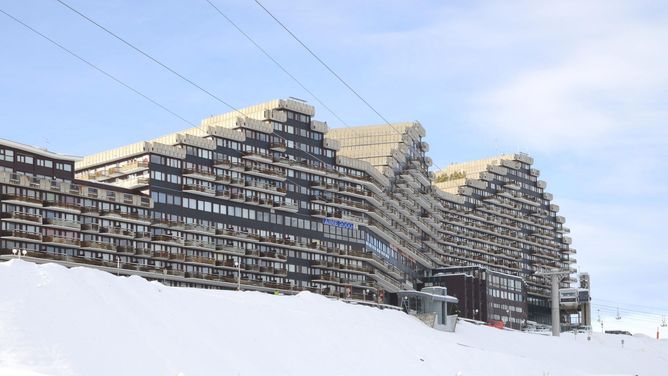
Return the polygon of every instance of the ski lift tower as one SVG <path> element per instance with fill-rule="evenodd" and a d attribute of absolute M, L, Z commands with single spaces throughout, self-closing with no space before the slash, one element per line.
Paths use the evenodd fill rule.
<path fill-rule="evenodd" d="M 535 272 L 535 275 L 542 276 L 550 278 L 551 284 L 551 297 L 552 301 L 551 306 L 552 336 L 560 336 L 560 316 L 559 312 L 560 308 L 559 289 L 559 284 L 562 279 L 571 275 L 574 272 L 570 270 L 554 269 L 556 270 L 541 271 Z"/>

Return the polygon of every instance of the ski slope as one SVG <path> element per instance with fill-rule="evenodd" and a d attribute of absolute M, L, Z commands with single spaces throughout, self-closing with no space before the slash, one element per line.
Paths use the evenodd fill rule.
<path fill-rule="evenodd" d="M 38 265 L 14 259 L 0 264 L 0 375 L 25 376 L 60 375 L 156 375 L 179 376 L 219 375 L 311 375 L 324 376 L 363 375 L 533 375 L 668 375 L 668 342 L 649 338 L 595 334 L 589 342 L 585 335 L 564 334 L 558 338 L 501 330 L 460 322 L 455 333 L 438 332 L 402 312 L 353 305 L 308 293 L 291 296 L 276 296 L 264 293 L 171 288 L 136 277 L 121 277 L 84 267 L 69 269 L 53 264 Z"/>

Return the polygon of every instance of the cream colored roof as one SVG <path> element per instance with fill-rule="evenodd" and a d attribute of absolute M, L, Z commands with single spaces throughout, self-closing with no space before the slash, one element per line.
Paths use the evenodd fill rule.
<path fill-rule="evenodd" d="M 533 163 L 533 159 L 525 154 L 504 154 L 483 159 L 451 164 L 445 168 L 435 173 L 435 180 L 434 185 L 442 191 L 454 194 L 458 194 L 458 188 L 466 184 L 466 179 L 479 179 L 481 173 L 487 171 L 489 166 L 500 166 L 502 160 L 506 160 L 510 161 L 521 160 L 529 164 Z M 435 182 L 444 175 L 448 176 L 447 180 L 439 182 Z"/>
<path fill-rule="evenodd" d="M 276 99 L 270 101 L 226 113 L 212 116 L 202 120 L 201 125 L 214 125 L 223 127 L 227 127 L 231 124 L 235 123 L 238 117 L 246 116 L 254 119 L 263 120 L 267 117 L 265 112 L 275 109 L 286 109 L 312 116 L 315 114 L 315 107 L 298 100 L 290 99 Z"/>
<path fill-rule="evenodd" d="M 405 159 L 405 154 L 408 150 L 407 144 L 417 141 L 425 135 L 425 129 L 417 122 L 403 122 L 390 125 L 376 125 L 330 129 L 326 136 L 327 139 L 336 139 L 340 145 L 337 155 L 344 156 L 365 161 L 371 164 L 379 171 L 384 173 L 389 170 L 387 166 L 393 167 L 397 162 Z"/>
<path fill-rule="evenodd" d="M 292 99 L 277 99 L 260 104 L 203 119 L 200 126 L 190 128 L 156 138 L 149 142 L 141 142 L 121 147 L 84 157 L 75 164 L 75 170 L 80 170 L 130 157 L 134 155 L 148 152 L 152 145 L 162 144 L 167 145 L 174 145 L 180 143 L 186 143 L 207 148 L 211 148 L 210 142 L 206 140 L 199 140 L 191 136 L 202 137 L 214 135 L 240 141 L 245 141 L 244 133 L 236 131 L 237 128 L 244 127 L 267 133 L 273 132 L 272 125 L 262 121 L 274 115 L 272 109 L 285 109 L 313 116 L 316 108 L 301 101 Z"/>
<path fill-rule="evenodd" d="M 15 149 L 21 150 L 45 157 L 60 160 L 70 161 L 75 162 L 81 159 L 81 157 L 72 156 L 55 153 L 42 148 L 37 147 L 24 144 L 4 139 L 0 139 L 0 145 L 11 147 Z"/>

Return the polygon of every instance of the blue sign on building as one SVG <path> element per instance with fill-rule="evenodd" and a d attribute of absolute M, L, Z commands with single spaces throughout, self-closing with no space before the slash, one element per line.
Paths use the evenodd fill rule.
<path fill-rule="evenodd" d="M 355 224 L 339 220 L 328 218 L 323 218 L 323 224 L 339 227 L 348 229 L 353 230 L 356 228 Z"/>

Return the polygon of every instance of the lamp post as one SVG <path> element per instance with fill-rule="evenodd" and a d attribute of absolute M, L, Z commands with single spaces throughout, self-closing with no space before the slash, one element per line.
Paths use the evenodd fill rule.
<path fill-rule="evenodd" d="M 20 250 L 15 248 L 13 250 L 12 248 L 12 253 L 17 256 L 20 261 L 22 255 L 23 256 L 25 257 L 27 254 L 27 250 L 23 249 L 24 250 Z"/>
<path fill-rule="evenodd" d="M 512 328 L 512 313 L 510 309 L 507 309 L 506 312 L 508 313 L 509 317 L 508 324 L 509 322 L 509 327 Z"/>
<path fill-rule="evenodd" d="M 366 296 L 369 292 L 369 289 L 364 289 L 363 292 L 363 300 L 366 301 Z"/>
<path fill-rule="evenodd" d="M 240 291 L 240 280 L 241 276 L 240 271 L 241 264 L 239 261 L 235 261 L 234 266 L 237 267 L 237 291 Z"/>
<path fill-rule="evenodd" d="M 473 319 L 476 320 L 476 316 L 478 315 L 479 311 L 479 309 L 474 309 L 473 312 Z"/>

